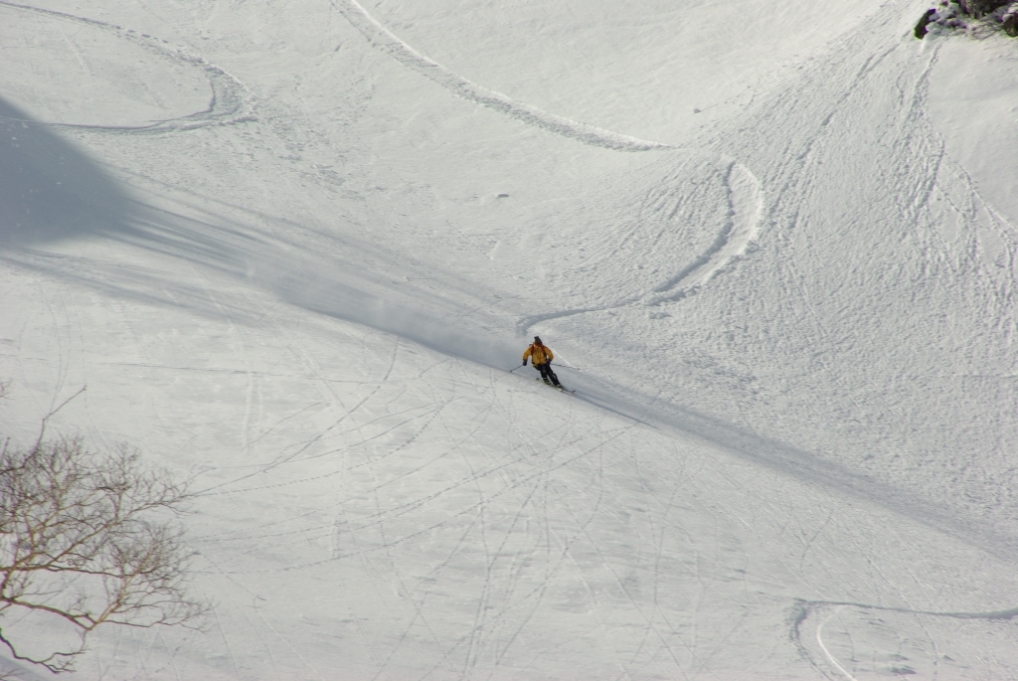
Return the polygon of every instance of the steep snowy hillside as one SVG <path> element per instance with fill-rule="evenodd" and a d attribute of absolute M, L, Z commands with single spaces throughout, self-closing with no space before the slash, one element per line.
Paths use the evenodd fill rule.
<path fill-rule="evenodd" d="M 41 1 L 29 6 L 0 0 L 0 380 L 9 382 L 0 422 L 13 443 L 32 442 L 44 416 L 83 387 L 47 424 L 51 433 L 81 434 L 96 449 L 128 442 L 202 492 L 185 522 L 195 551 L 195 591 L 216 603 L 204 629 L 100 629 L 71 679 L 869 679 L 873 678 L 1002 679 L 1018 675 L 1018 524 L 1018 370 L 1014 357 L 1017 207 L 1018 43 L 1003 36 L 911 35 L 924 4 L 870 0 L 835 8 L 791 0 L 729 2 L 394 0 L 107 2 Z M 543 387 L 519 356 L 535 333 L 552 347 L 571 396 Z M 6 619 L 0 625 L 42 649 L 60 639 L 56 629 Z"/>

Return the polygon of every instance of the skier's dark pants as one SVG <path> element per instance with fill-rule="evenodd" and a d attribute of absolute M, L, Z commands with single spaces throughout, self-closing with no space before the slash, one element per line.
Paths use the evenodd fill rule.
<path fill-rule="evenodd" d="M 545 382 L 550 382 L 556 386 L 560 386 L 559 380 L 551 368 L 550 362 L 543 364 L 533 364 L 534 368 L 538 370 Z"/>

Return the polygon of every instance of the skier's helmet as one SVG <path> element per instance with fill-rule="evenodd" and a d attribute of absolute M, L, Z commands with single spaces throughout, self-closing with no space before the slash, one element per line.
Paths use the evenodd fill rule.
<path fill-rule="evenodd" d="M 534 343 L 538 345 L 542 345 L 542 341 L 541 341 L 540 337 L 536 336 L 534 338 Z"/>

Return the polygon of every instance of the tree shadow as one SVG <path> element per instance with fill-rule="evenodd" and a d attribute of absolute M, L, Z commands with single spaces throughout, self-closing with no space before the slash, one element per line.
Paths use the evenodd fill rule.
<path fill-rule="evenodd" d="M 81 152 L 10 103 L 0 97 L 0 249 L 20 248 L 90 234 L 129 231 L 135 209 L 132 200 L 107 173 Z"/>
<path fill-rule="evenodd" d="M 464 299 L 484 300 L 492 294 L 476 283 L 444 275 L 439 289 L 456 290 L 460 300 L 438 300 L 435 291 L 393 282 L 387 269 L 401 253 L 276 217 L 224 205 L 220 214 L 194 209 L 186 214 L 159 209 L 134 198 L 94 160 L 0 97 L 0 257 L 52 278 L 144 304 L 181 308 L 208 318 L 260 325 L 267 311 L 254 309 L 242 296 L 218 295 L 186 278 L 122 262 L 49 254 L 40 246 L 92 236 L 104 237 L 240 279 L 292 305 L 323 316 L 353 322 L 407 339 L 451 356 L 502 369 L 518 366 L 520 345 L 513 320 L 465 306 Z M 704 413 L 676 405 L 655 406 L 652 396 L 577 375 L 572 380 L 583 389 L 581 397 L 596 406 L 642 422 L 671 427 L 700 438 L 745 459 L 781 473 L 883 507 L 953 535 L 994 554 L 1010 558 L 1018 551 L 1018 538 L 1003 530 L 980 530 L 975 523 L 952 516 L 947 507 L 852 472 L 816 454 L 758 435 Z"/>
<path fill-rule="evenodd" d="M 117 262 L 55 252 L 45 246 L 94 237 L 104 238 L 233 274 L 242 269 L 242 255 L 231 237 L 239 226 L 219 224 L 213 217 L 206 222 L 155 208 L 137 199 L 91 157 L 53 131 L 53 126 L 38 121 L 0 96 L 0 257 L 18 266 L 82 286 L 146 303 L 186 307 L 200 314 L 222 316 L 222 305 L 208 299 L 207 291 L 184 280 L 170 278 L 129 261 Z"/>
<path fill-rule="evenodd" d="M 188 276 L 146 267 L 130 260 L 97 259 L 83 252 L 70 255 L 47 247 L 57 243 L 99 237 L 170 258 L 162 262 L 171 270 L 174 262 L 189 264 L 247 284 L 314 313 L 350 321 L 407 338 L 446 353 L 496 366 L 517 352 L 467 324 L 452 328 L 446 320 L 478 315 L 477 311 L 420 291 L 389 276 L 389 270 L 405 256 L 396 251 L 273 216 L 262 215 L 238 206 L 223 204 L 218 210 L 193 205 L 179 204 L 180 211 L 158 208 L 134 196 L 87 154 L 14 105 L 0 98 L 0 257 L 20 267 L 81 287 L 146 304 L 182 308 L 209 318 L 230 317 L 234 322 L 258 324 L 263 312 L 245 308 L 244 298 L 210 292 L 187 267 Z M 448 288 L 483 296 L 476 284 L 442 275 Z M 421 311 L 415 300 L 429 298 L 429 310 Z M 167 186 L 169 195 L 180 192 Z"/>

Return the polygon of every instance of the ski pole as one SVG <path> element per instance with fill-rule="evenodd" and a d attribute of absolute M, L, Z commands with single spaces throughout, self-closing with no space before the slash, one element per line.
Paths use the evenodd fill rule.
<path fill-rule="evenodd" d="M 568 368 L 578 371 L 582 371 L 582 369 L 566 365 L 552 363 L 552 367 L 553 366 Z"/>

